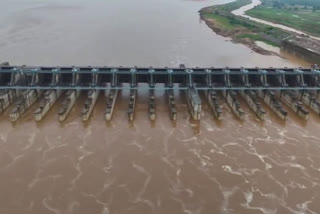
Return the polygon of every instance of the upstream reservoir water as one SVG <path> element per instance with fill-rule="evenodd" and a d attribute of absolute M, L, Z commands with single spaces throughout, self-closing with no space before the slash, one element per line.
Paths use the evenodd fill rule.
<path fill-rule="evenodd" d="M 276 56 L 263 56 L 253 52 L 245 46 L 238 44 L 234 44 L 227 39 L 214 34 L 199 17 L 198 10 L 206 6 L 225 3 L 225 0 L 198 1 L 174 0 L 63 0 L 1 0 L 0 5 L 3 11 L 0 15 L 0 61 L 8 61 L 13 64 L 42 65 L 98 65 L 177 66 L 182 63 L 191 66 L 275 66 L 297 66 L 297 63 L 287 61 Z"/>
<path fill-rule="evenodd" d="M 13 124 L 8 119 L 9 109 L 0 116 L 0 213 L 11 214 L 128 214 L 142 213 L 167 214 L 209 214 L 213 213 L 238 214 L 307 214 L 320 213 L 320 117 L 312 112 L 308 122 L 301 121 L 290 109 L 288 121 L 282 122 L 267 108 L 268 114 L 265 122 L 258 121 L 245 103 L 240 103 L 247 114 L 244 122 L 237 121 L 228 107 L 223 102 L 223 120 L 219 122 L 214 119 L 204 99 L 201 123 L 192 121 L 188 112 L 186 102 L 181 92 L 176 91 L 178 118 L 176 123 L 170 122 L 166 97 L 163 91 L 156 92 L 157 118 L 153 124 L 149 121 L 147 113 L 148 91 L 139 89 L 135 122 L 129 123 L 127 119 L 128 91 L 124 90 L 120 95 L 113 120 L 109 123 L 105 123 L 104 114 L 106 105 L 105 98 L 101 96 L 96 105 L 91 120 L 85 124 L 81 121 L 80 112 L 85 100 L 83 93 L 65 123 L 58 123 L 57 110 L 60 104 L 60 99 L 42 122 L 35 123 L 32 113 L 38 105 L 33 106 L 21 120 Z M 8 61 L 12 64 L 43 65 L 114 65 L 177 66 L 181 63 L 191 66 L 282 66 L 299 66 L 300 62 L 273 56 L 263 56 L 253 52 L 245 46 L 233 43 L 227 39 L 214 34 L 199 18 L 197 11 L 204 6 L 224 3 L 224 0 L 200 1 L 164 0 L 1 0 L 0 5 L 0 61 Z"/>

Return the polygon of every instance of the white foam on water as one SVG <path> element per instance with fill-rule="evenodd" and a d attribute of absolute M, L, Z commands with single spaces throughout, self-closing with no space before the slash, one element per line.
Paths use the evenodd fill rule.
<path fill-rule="evenodd" d="M 110 212 L 108 208 L 106 207 L 104 207 L 101 214 L 110 214 Z"/>
<path fill-rule="evenodd" d="M 268 170 L 272 168 L 272 165 L 268 163 L 265 164 L 265 169 Z"/>
<path fill-rule="evenodd" d="M 297 208 L 300 209 L 298 210 L 304 213 L 316 214 L 320 214 L 309 209 L 308 205 L 313 202 L 314 197 L 313 199 L 312 197 L 312 200 L 309 200 L 304 202 L 300 204 L 297 204 Z"/>
<path fill-rule="evenodd" d="M 242 176 L 242 173 L 240 172 L 235 171 L 232 169 L 233 168 L 227 165 L 223 165 L 222 168 L 223 170 L 232 174 L 233 174 L 237 175 Z"/>
<path fill-rule="evenodd" d="M 84 159 L 85 161 L 85 158 L 95 153 L 91 151 L 85 149 L 87 145 L 88 142 L 91 142 L 89 141 L 87 141 L 86 138 L 87 137 L 90 135 L 91 135 L 91 131 L 88 131 L 85 135 L 86 136 L 82 139 L 82 143 L 83 144 L 79 145 L 78 149 L 81 154 L 78 158 L 74 166 L 75 170 L 76 168 L 77 173 L 74 179 L 72 179 L 70 183 L 71 185 L 70 189 L 72 190 L 75 188 L 76 184 L 76 183 L 81 176 L 82 176 L 84 172 L 82 171 L 81 164 Z M 89 135 L 88 133 L 89 132 Z"/>
<path fill-rule="evenodd" d="M 221 213 L 225 214 L 229 214 L 230 213 L 229 208 L 229 200 L 232 195 L 237 191 L 239 190 L 239 187 L 236 186 L 231 189 L 224 189 L 222 192 L 224 200 L 223 201 L 221 207 Z"/>
<path fill-rule="evenodd" d="M 132 202 L 135 203 L 143 203 L 150 207 L 152 211 L 153 214 L 155 210 L 155 205 L 152 201 L 145 198 L 143 196 L 150 182 L 152 177 L 151 173 L 147 171 L 144 167 L 135 163 L 132 163 L 133 168 L 137 170 L 138 172 L 143 174 L 146 177 L 142 187 L 141 187 L 140 191 L 134 194 L 136 195 Z"/>
<path fill-rule="evenodd" d="M 246 203 L 242 203 L 241 206 L 245 207 L 247 209 L 254 210 L 258 210 L 265 214 L 275 214 L 277 213 L 277 209 L 273 209 L 273 210 L 261 207 L 253 206 L 250 205 L 253 200 L 254 197 L 253 192 L 250 191 L 242 193 L 245 195 Z"/>
<path fill-rule="evenodd" d="M 263 171 L 257 168 L 252 169 L 244 168 L 239 168 L 239 171 L 241 171 L 243 175 L 244 174 L 246 176 L 252 176 L 256 174 L 254 173 L 260 172 L 260 173 Z"/>
<path fill-rule="evenodd" d="M 134 141 L 130 141 L 132 142 L 127 144 L 133 146 L 137 147 L 140 152 L 143 152 L 141 151 L 145 150 L 143 145 L 139 144 L 136 140 L 132 140 Z"/>
<path fill-rule="evenodd" d="M 181 171 L 180 167 L 176 172 L 176 176 L 180 176 Z"/>
<path fill-rule="evenodd" d="M 113 167 L 113 162 L 114 158 L 115 157 L 111 156 L 109 158 L 108 156 L 108 161 L 106 165 L 103 167 L 103 171 L 107 174 L 109 174 L 110 171 Z"/>
<path fill-rule="evenodd" d="M 31 132 L 28 138 L 27 142 L 29 142 L 21 149 L 23 150 L 27 150 L 32 147 L 35 142 L 35 139 L 37 135 L 37 132 Z"/>
<path fill-rule="evenodd" d="M 59 209 L 55 208 L 50 205 L 49 206 L 48 200 L 50 200 L 51 200 L 51 197 L 49 197 L 49 199 L 48 198 L 44 198 L 42 201 L 42 205 L 51 212 L 53 212 L 55 214 L 60 214 L 62 213 Z"/>
<path fill-rule="evenodd" d="M 244 192 L 245 197 L 247 205 L 248 207 L 251 202 L 252 202 L 253 198 L 253 193 L 249 191 L 250 192 Z"/>
<path fill-rule="evenodd" d="M 191 202 L 185 202 L 178 197 L 171 197 L 172 199 L 176 201 L 181 205 L 183 213 L 188 214 L 201 214 L 202 208 L 203 207 L 199 206 L 198 207 L 194 204 L 189 203 Z"/>
<path fill-rule="evenodd" d="M 192 141 L 196 142 L 198 138 L 195 136 L 185 139 L 182 139 L 179 141 L 184 142 L 192 142 Z"/>
<path fill-rule="evenodd" d="M 100 192 L 105 192 L 107 190 L 114 184 L 115 184 L 116 180 L 116 178 L 114 178 L 110 179 L 107 183 L 106 180 L 103 185 L 102 191 Z"/>
<path fill-rule="evenodd" d="M 202 123 L 205 127 L 207 131 L 212 132 L 216 129 L 215 128 L 211 122 L 208 122 L 204 120 L 203 119 Z"/>
<path fill-rule="evenodd" d="M 66 124 L 65 123 L 65 127 L 70 127 L 74 126 L 79 127 L 79 123 L 77 122 L 70 122 Z"/>
<path fill-rule="evenodd" d="M 0 138 L 2 142 L 7 142 L 7 140 L 9 132 L 7 131 L 2 130 L 0 133 Z"/>
<path fill-rule="evenodd" d="M 8 163 L 5 167 L 1 168 L 0 167 L 0 172 L 10 168 L 14 166 L 18 161 L 24 157 L 25 157 L 25 154 L 21 154 L 14 156 L 12 156 L 14 155 L 9 153 L 10 157 L 11 157 L 12 161 Z"/>
<path fill-rule="evenodd" d="M 240 146 L 239 143 L 233 142 L 229 142 L 231 143 L 227 143 L 222 146 L 223 148 L 229 146 Z"/>
<path fill-rule="evenodd" d="M 90 194 L 83 192 L 82 191 L 81 195 L 86 197 L 93 198 L 97 204 L 102 205 L 103 208 L 102 209 L 101 214 L 108 214 L 110 213 L 109 208 L 109 204 L 100 200 L 100 199 L 97 198 L 99 197 L 93 194 Z"/>

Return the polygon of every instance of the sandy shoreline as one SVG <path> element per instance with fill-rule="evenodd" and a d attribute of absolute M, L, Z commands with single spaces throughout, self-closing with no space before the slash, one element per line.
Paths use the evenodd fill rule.
<path fill-rule="evenodd" d="M 237 36 L 241 34 L 248 34 L 252 33 L 251 31 L 245 28 L 230 29 L 226 29 L 220 26 L 219 26 L 218 22 L 214 19 L 205 17 L 205 14 L 211 13 L 216 9 L 215 6 L 209 6 L 211 7 L 206 7 L 200 10 L 199 12 L 201 20 L 205 22 L 208 27 L 215 33 L 224 37 L 228 37 L 232 39 L 230 40 L 235 43 L 239 43 L 244 45 L 248 47 L 253 51 L 263 55 L 275 55 L 280 56 L 278 53 L 264 49 L 256 44 L 254 40 L 250 39 L 239 39 Z M 232 15 L 232 13 L 235 17 L 231 10 L 230 15 Z M 243 7 L 242 5 L 240 8 Z"/>
<path fill-rule="evenodd" d="M 203 20 L 212 31 L 221 36 L 231 38 L 231 41 L 235 43 L 239 43 L 244 45 L 248 47 L 253 51 L 263 55 L 275 55 L 279 56 L 280 55 L 276 53 L 271 51 L 266 50 L 260 47 L 252 40 L 246 39 L 247 40 L 241 39 L 241 40 L 236 38 L 236 36 L 241 32 L 237 31 L 232 31 L 221 28 L 211 19 L 207 19 L 200 15 L 201 19 L 202 20 Z"/>

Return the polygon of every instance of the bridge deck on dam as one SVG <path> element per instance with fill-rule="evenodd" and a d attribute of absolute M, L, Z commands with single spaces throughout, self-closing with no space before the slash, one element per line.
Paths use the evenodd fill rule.
<path fill-rule="evenodd" d="M 127 88 L 130 92 L 128 99 L 128 120 L 134 120 L 137 98 L 137 89 L 143 87 L 149 90 L 149 120 L 156 120 L 156 107 L 155 90 L 166 90 L 170 118 L 176 121 L 177 115 L 174 90 L 184 90 L 187 103 L 191 117 L 195 120 L 201 120 L 202 102 L 199 92 L 203 93 L 214 116 L 220 120 L 223 114 L 220 101 L 225 101 L 238 119 L 243 120 L 245 114 L 239 102 L 239 97 L 246 102 L 259 119 L 264 120 L 266 113 L 262 101 L 281 119 L 286 120 L 288 113 L 283 104 L 294 111 L 302 119 L 307 120 L 309 116 L 309 109 L 320 115 L 320 70 L 315 66 L 309 69 L 303 68 L 187 68 L 183 65 L 178 68 L 100 67 L 42 67 L 12 66 L 1 64 L 0 69 L 0 113 L 6 110 L 10 105 L 14 105 L 10 113 L 10 121 L 15 121 L 22 117 L 39 98 L 39 105 L 34 114 L 35 121 L 40 121 L 47 113 L 58 99 L 63 96 L 63 101 L 58 112 L 60 122 L 64 121 L 68 115 L 82 91 L 87 92 L 87 98 L 81 112 L 82 121 L 88 120 L 101 93 L 105 94 L 106 104 L 105 119 L 111 121 L 119 91 Z"/>
<path fill-rule="evenodd" d="M 39 67 L 17 66 L 0 66 L 0 89 L 28 89 L 32 88 L 37 89 L 75 89 L 86 90 L 94 88 L 97 89 L 110 89 L 108 88 L 120 89 L 125 87 L 134 88 L 138 87 L 138 83 L 147 83 L 149 88 L 164 89 L 169 89 L 175 87 L 182 89 L 186 89 L 193 87 L 199 90 L 213 89 L 218 90 L 232 89 L 235 90 L 260 89 L 279 89 L 288 90 L 292 89 L 303 90 L 318 90 L 320 86 L 320 70 L 316 67 L 307 69 L 305 68 L 228 68 L 186 68 L 183 64 L 178 68 L 167 68 L 115 67 Z"/>

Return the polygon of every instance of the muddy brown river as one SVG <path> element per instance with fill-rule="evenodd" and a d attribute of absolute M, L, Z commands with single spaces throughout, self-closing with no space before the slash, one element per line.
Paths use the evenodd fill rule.
<path fill-rule="evenodd" d="M 128 123 L 127 112 L 129 91 L 125 90 L 120 93 L 113 119 L 109 124 L 104 120 L 105 98 L 101 95 L 96 105 L 91 119 L 86 124 L 81 121 L 80 112 L 86 96 L 81 96 L 65 123 L 58 122 L 57 111 L 61 103 L 60 98 L 42 122 L 35 123 L 32 112 L 37 108 L 37 103 L 16 123 L 9 122 L 8 114 L 12 107 L 0 116 L 0 213 L 7 214 L 208 214 L 320 214 L 320 117 L 312 112 L 309 120 L 305 123 L 289 109 L 289 119 L 285 122 L 278 119 L 269 108 L 265 122 L 259 121 L 245 103 L 241 103 L 246 115 L 244 122 L 238 121 L 223 101 L 223 121 L 215 120 L 204 98 L 201 122 L 191 121 L 186 102 L 181 92 L 175 90 L 178 114 L 177 122 L 173 123 L 169 117 L 167 100 L 164 91 L 156 92 L 157 118 L 153 124 L 148 118 L 147 91 L 139 89 L 135 122 Z M 205 6 L 227 2 L 222 0 L 202 1 L 162 0 L 10 0 L 0 0 L 0 61 L 9 61 L 13 64 L 42 65 L 116 65 L 177 66 L 181 63 L 191 66 L 300 66 L 300 62 L 273 56 L 262 56 L 239 44 L 234 44 L 227 39 L 214 34 L 199 18 L 197 11 Z"/>

